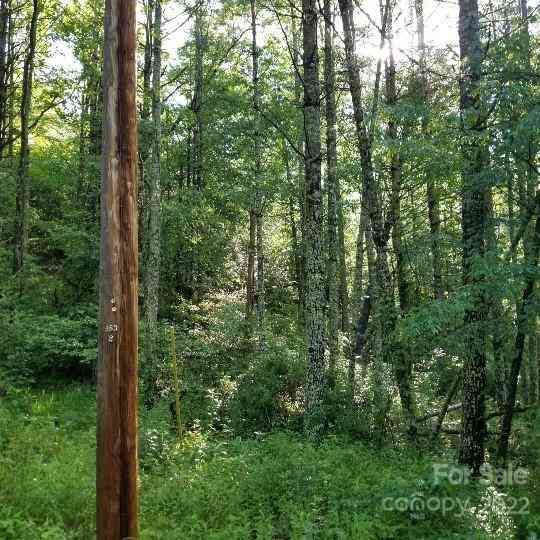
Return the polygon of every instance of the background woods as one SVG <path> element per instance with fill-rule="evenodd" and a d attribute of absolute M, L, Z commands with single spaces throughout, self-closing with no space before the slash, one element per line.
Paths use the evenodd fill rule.
<path fill-rule="evenodd" d="M 137 2 L 138 237 L 140 358 L 139 369 L 142 538 L 175 538 L 410 538 L 527 538 L 540 533 L 538 406 L 540 398 L 540 303 L 538 297 L 540 242 L 540 85 L 538 6 L 530 0 L 363 0 L 303 0 L 141 0 Z M 102 92 L 111 75 L 104 67 L 104 2 L 85 0 L 0 0 L 0 298 L 0 465 L 0 537 L 23 538 L 35 526 L 57 538 L 91 538 L 93 510 L 79 511 L 93 492 L 89 482 L 75 499 L 56 504 L 36 488 L 31 506 L 23 502 L 32 474 L 51 484 L 44 464 L 65 480 L 49 491 L 59 497 L 92 473 L 93 388 L 97 363 L 99 267 L 100 179 L 109 119 Z M 531 475 L 526 488 L 481 481 L 459 486 L 433 483 L 428 471 L 432 463 L 452 463 L 479 477 L 486 465 L 525 467 Z M 426 497 L 437 495 L 472 499 L 467 515 L 387 511 L 379 503 L 386 496 Z M 31 454 L 35 435 L 44 440 L 18 483 L 8 477 L 21 453 Z M 527 512 L 515 513 L 511 500 L 527 499 Z M 214 488 L 221 501 L 203 498 Z"/>

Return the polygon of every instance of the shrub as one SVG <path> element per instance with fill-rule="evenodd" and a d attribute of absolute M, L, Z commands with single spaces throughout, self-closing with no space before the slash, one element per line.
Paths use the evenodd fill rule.
<path fill-rule="evenodd" d="M 93 374 L 97 356 L 97 323 L 96 306 L 90 305 L 79 307 L 64 316 L 39 314 L 23 311 L 2 312 L 0 316 L 0 334 L 3 344 L 0 354 L 1 363 L 6 371 L 10 372 L 12 377 L 24 377 L 31 379 L 38 376 L 62 373 L 78 377 L 87 377 Z"/>
<path fill-rule="evenodd" d="M 305 366 L 298 353 L 275 343 L 269 345 L 267 350 L 260 354 L 255 353 L 250 367 L 246 373 L 239 377 L 237 384 L 237 390 L 230 403 L 230 417 L 233 430 L 240 433 L 252 433 L 258 431 L 268 431 L 277 427 L 291 427 L 298 418 L 301 386 L 304 380 Z"/>

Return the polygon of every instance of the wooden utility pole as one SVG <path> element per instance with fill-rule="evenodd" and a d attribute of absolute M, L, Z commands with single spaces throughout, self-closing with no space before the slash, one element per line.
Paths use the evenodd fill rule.
<path fill-rule="evenodd" d="M 133 539 L 138 537 L 137 502 L 137 366 L 138 344 L 138 255 L 137 232 L 137 131 L 136 108 L 136 0 L 106 0 L 103 85 L 104 101 L 102 164 L 100 284 L 100 346 L 97 393 L 98 405 L 96 486 L 97 490 L 97 540 Z"/>

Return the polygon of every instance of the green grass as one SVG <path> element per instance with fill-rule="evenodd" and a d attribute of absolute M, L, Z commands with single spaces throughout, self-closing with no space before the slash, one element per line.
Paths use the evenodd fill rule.
<path fill-rule="evenodd" d="M 169 433 L 165 407 L 141 417 L 141 537 L 148 539 L 242 540 L 247 539 L 457 539 L 522 538 L 500 495 L 494 505 L 485 502 L 490 486 L 456 486 L 446 483 L 435 486 L 431 464 L 449 459 L 410 450 L 377 449 L 333 437 L 317 449 L 291 433 L 276 433 L 253 440 L 207 438 L 204 434 L 190 434 L 180 446 Z M 74 386 L 61 391 L 21 392 L 0 401 L 0 539 L 85 539 L 94 537 L 95 403 L 93 389 Z M 425 502 L 429 499 L 470 500 L 470 508 L 463 516 L 453 512 L 384 509 L 395 497 Z M 529 531 L 533 530 L 533 516 L 527 516 Z"/>

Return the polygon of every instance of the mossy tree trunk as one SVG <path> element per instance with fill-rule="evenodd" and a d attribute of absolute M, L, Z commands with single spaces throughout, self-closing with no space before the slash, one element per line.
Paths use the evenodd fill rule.
<path fill-rule="evenodd" d="M 303 22 L 303 62 L 304 112 L 305 164 L 305 263 L 306 283 L 305 306 L 305 330 L 307 351 L 306 409 L 304 426 L 307 436 L 315 442 L 321 438 L 325 426 L 324 409 L 324 397 L 326 384 L 325 363 L 325 331 L 326 325 L 325 308 L 325 274 L 324 253 L 322 240 L 323 218 L 322 212 L 323 206 L 321 184 L 320 93 L 318 39 L 318 3 L 314 0 L 303 0 L 302 10 Z"/>
<path fill-rule="evenodd" d="M 486 341 L 485 322 L 487 314 L 487 304 L 483 288 L 483 281 L 475 267 L 485 257 L 489 183 L 484 172 L 485 154 L 481 121 L 481 101 L 480 96 L 482 49 L 480 39 L 478 0 L 459 0 L 459 40 L 461 65 L 460 88 L 461 140 L 463 165 L 462 172 L 462 215 L 464 284 L 470 289 L 471 301 L 465 315 L 465 355 L 463 369 L 463 402 L 461 435 L 458 458 L 460 463 L 469 466 L 476 475 L 484 461 L 486 427 L 485 414 L 486 382 Z"/>
<path fill-rule="evenodd" d="M 161 202 L 161 166 L 162 108 L 161 97 L 162 31 L 161 27 L 162 15 L 161 0 L 154 0 L 153 32 L 152 41 L 153 46 L 152 79 L 152 122 L 151 141 L 148 172 L 147 177 L 147 219 L 145 232 L 147 248 L 144 278 L 145 276 L 144 290 L 145 362 L 150 369 L 158 362 L 159 350 L 158 316 L 159 306 L 159 294 L 161 255 L 161 223 L 162 219 Z M 152 403 L 155 397 L 151 395 L 156 390 L 151 383 L 147 403 Z M 149 373 L 149 378 L 153 381 L 155 374 Z"/>
<path fill-rule="evenodd" d="M 340 264 L 339 253 L 340 249 L 338 233 L 338 193 L 337 170 L 336 126 L 335 68 L 334 63 L 333 38 L 334 30 L 332 0 L 324 0 L 324 83 L 326 130 L 326 179 L 327 201 L 327 271 L 328 305 L 327 313 L 328 323 L 329 365 L 329 381 L 335 381 L 335 371 L 339 353 L 339 337 L 338 333 L 340 326 L 339 315 L 339 274 Z"/>

